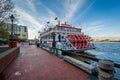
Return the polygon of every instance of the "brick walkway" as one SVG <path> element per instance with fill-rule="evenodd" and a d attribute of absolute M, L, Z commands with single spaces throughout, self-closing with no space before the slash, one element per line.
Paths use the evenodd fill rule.
<path fill-rule="evenodd" d="M 5 79 L 6 80 L 87 80 L 88 74 L 81 70 L 75 67 L 53 55 L 52 55 L 45 51 L 41 49 L 36 47 L 37 46 L 22 46 L 21 49 L 21 53 L 19 57 L 13 61 L 11 65 L 9 65 L 9 67 L 4 71 L 3 75 Z"/>

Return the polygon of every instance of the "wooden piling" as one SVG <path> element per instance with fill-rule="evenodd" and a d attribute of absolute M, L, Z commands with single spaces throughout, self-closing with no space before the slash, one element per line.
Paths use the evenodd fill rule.
<path fill-rule="evenodd" d="M 99 62 L 98 75 L 98 79 L 101 80 L 114 80 L 114 65 L 113 61 L 109 60 L 100 60 Z"/>

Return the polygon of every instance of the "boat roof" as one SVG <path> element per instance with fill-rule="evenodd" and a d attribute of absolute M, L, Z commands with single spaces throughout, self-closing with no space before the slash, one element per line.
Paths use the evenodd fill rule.
<path fill-rule="evenodd" d="M 61 25 L 56 25 L 56 27 L 67 28 L 72 29 L 81 30 L 81 28 L 77 28 L 70 26 L 72 25 L 64 24 L 59 24 Z"/>
<path fill-rule="evenodd" d="M 47 30 L 43 30 L 45 31 L 40 34 L 43 34 L 51 30 L 53 30 L 57 27 L 63 28 L 67 28 L 73 30 L 81 30 L 81 28 L 77 28 L 70 26 L 72 25 L 66 24 L 57 24 L 56 26 L 48 28 Z"/>

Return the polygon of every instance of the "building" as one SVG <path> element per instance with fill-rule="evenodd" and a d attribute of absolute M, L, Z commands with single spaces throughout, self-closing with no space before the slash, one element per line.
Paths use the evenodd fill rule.
<path fill-rule="evenodd" d="M 28 31 L 27 26 L 25 26 L 14 24 L 13 27 L 13 33 L 19 41 L 23 41 L 28 40 Z M 12 28 L 12 25 L 8 23 L 6 24 L 5 25 L 6 29 L 8 30 L 11 35 Z"/>

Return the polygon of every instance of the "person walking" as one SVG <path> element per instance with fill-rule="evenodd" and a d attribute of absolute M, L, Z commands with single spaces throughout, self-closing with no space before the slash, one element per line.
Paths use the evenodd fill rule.
<path fill-rule="evenodd" d="M 23 40 L 21 43 L 21 46 L 24 46 Z"/>

